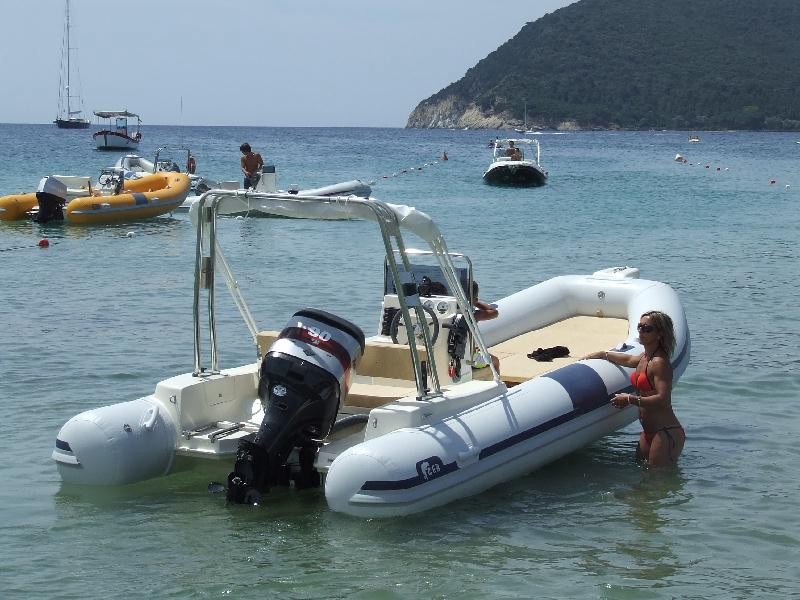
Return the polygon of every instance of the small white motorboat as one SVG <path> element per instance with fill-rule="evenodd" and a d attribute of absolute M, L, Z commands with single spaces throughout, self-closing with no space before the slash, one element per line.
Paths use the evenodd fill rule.
<path fill-rule="evenodd" d="M 99 120 L 103 118 L 107 121 L 102 128 L 93 134 L 93 138 L 99 150 L 112 150 L 137 148 L 142 137 L 141 130 L 141 120 L 139 115 L 126 111 L 94 111 Z M 136 118 L 136 128 L 129 125 L 128 118 Z"/>
<path fill-rule="evenodd" d="M 338 312 L 298 307 L 281 331 L 259 331 L 216 237 L 216 215 L 239 210 L 241 192 L 212 191 L 200 197 L 189 213 L 198 230 L 194 266 L 194 369 L 159 382 L 151 395 L 83 412 L 69 420 L 58 433 L 52 455 L 65 484 L 120 485 L 169 474 L 176 456 L 229 460 L 232 468 L 226 483 L 214 486 L 226 490 L 229 502 L 256 504 L 270 487 L 289 484 L 299 489 L 323 486 L 330 509 L 363 517 L 386 517 L 424 511 L 477 493 L 531 471 L 635 421 L 636 406 L 618 410 L 608 402 L 612 393 L 630 390 L 630 370 L 602 360 L 579 360 L 580 356 L 603 347 L 633 354 L 643 351 L 635 329 L 640 315 L 650 309 L 664 310 L 673 320 L 677 344 L 672 360 L 676 381 L 689 362 L 690 344 L 686 318 L 675 290 L 660 282 L 640 279 L 637 268 L 607 268 L 589 275 L 567 275 L 544 281 L 498 301 L 499 317 L 477 324 L 473 311 L 472 263 L 466 256 L 450 253 L 444 238 L 428 215 L 410 207 L 357 197 L 317 197 L 249 192 L 252 209 L 283 217 L 326 219 L 357 218 L 376 222 L 385 249 L 383 294 L 376 333 L 367 339 L 361 329 Z M 218 364 L 214 280 L 222 275 L 249 330 L 258 358 L 254 363 L 223 369 Z M 532 349 L 557 345 L 568 348 L 549 363 L 529 359 Z M 501 367 L 473 368 L 473 351 L 486 358 L 491 350 Z M 429 250 L 409 250 L 405 237 L 421 240 Z M 202 332 L 208 335 L 208 359 L 201 354 Z"/>
<path fill-rule="evenodd" d="M 492 162 L 482 176 L 485 183 L 495 185 L 528 187 L 544 185 L 547 179 L 547 172 L 540 167 L 540 146 L 537 139 L 495 139 L 492 145 Z M 531 147 L 526 154 L 525 145 Z"/>

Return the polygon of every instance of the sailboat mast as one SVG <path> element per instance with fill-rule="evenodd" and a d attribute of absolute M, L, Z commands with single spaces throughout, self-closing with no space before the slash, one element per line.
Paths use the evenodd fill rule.
<path fill-rule="evenodd" d="M 69 4 L 69 0 L 65 0 L 66 10 L 66 56 L 66 106 L 67 110 L 66 115 L 67 119 L 71 118 L 70 95 L 70 56 L 71 52 L 70 45 L 70 27 Z"/>

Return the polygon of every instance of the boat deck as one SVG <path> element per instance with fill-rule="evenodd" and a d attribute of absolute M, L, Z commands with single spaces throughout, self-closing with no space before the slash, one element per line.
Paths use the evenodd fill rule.
<path fill-rule="evenodd" d="M 628 321 L 624 319 L 576 316 L 540 329 L 523 334 L 489 348 L 490 352 L 500 360 L 500 377 L 509 386 L 514 385 L 578 361 L 581 357 L 594 351 L 607 349 L 625 340 L 628 333 Z M 570 352 L 568 356 L 554 359 L 550 362 L 541 362 L 528 358 L 527 354 L 539 348 L 549 348 L 556 346 L 566 346 Z M 491 379 L 491 372 L 488 368 L 473 371 L 473 377 L 477 379 Z"/>
<path fill-rule="evenodd" d="M 576 316 L 540 329 L 523 334 L 489 348 L 490 352 L 499 358 L 501 379 L 510 387 L 577 361 L 583 356 L 593 351 L 610 348 L 625 340 L 628 332 L 628 321 L 623 319 Z M 364 355 L 359 364 L 356 377 L 351 386 L 345 405 L 352 409 L 362 408 L 368 410 L 416 393 L 413 370 L 407 346 L 367 340 Z M 555 359 L 549 362 L 539 362 L 526 356 L 538 348 L 548 348 L 554 346 L 566 346 L 570 352 L 568 356 Z M 263 354 L 280 334 L 276 331 L 265 331 L 258 334 L 258 341 Z M 473 369 L 473 379 L 490 380 L 492 376 L 489 368 Z M 425 360 L 425 350 L 420 347 L 421 360 Z"/>

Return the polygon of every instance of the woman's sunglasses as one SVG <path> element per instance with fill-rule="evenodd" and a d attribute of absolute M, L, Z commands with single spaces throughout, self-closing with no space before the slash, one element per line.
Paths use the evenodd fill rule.
<path fill-rule="evenodd" d="M 641 323 L 637 325 L 637 330 L 641 332 L 650 333 L 654 331 L 655 327 L 651 325 L 643 324 L 642 325 Z"/>

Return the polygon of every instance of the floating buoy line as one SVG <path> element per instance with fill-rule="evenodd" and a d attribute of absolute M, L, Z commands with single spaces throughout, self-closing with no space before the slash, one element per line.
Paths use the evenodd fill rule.
<path fill-rule="evenodd" d="M 445 151 L 441 156 L 418 165 L 398 169 L 393 172 L 373 177 L 367 181 L 368 185 L 374 185 L 381 181 L 399 177 L 411 173 L 424 170 L 426 168 L 435 166 L 444 161 L 449 160 Z"/>
<path fill-rule="evenodd" d="M 4 252 L 11 251 L 27 249 L 31 247 L 31 245 L 28 244 L 24 245 L 13 246 L 5 248 L 0 248 L 0 252 Z M 51 244 L 48 238 L 42 238 L 36 242 L 35 246 L 39 248 L 49 248 Z"/>
<path fill-rule="evenodd" d="M 696 166 L 711 170 L 713 169 L 716 172 L 731 171 L 730 167 L 726 167 L 710 164 L 712 163 L 695 163 L 688 161 L 682 154 L 677 153 L 673 160 L 683 165 L 692 167 Z M 770 177 L 768 181 L 768 185 L 773 186 L 779 184 L 783 185 L 785 190 L 790 190 L 793 184 L 782 181 L 775 177 Z"/>
<path fill-rule="evenodd" d="M 51 243 L 49 239 L 45 237 L 40 239 L 36 242 L 35 246 L 39 248 L 45 249 L 50 247 Z M 27 245 L 21 245 L 4 248 L 0 248 L 0 252 L 3 252 L 19 250 L 30 248 L 32 246 L 25 244 Z M 125 238 L 132 238 L 136 236 L 136 231 L 127 231 L 124 235 Z"/>

